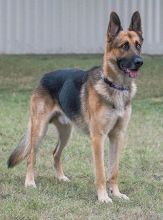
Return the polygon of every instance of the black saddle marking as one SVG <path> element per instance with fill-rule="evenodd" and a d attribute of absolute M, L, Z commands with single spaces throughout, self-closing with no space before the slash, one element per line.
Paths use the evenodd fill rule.
<path fill-rule="evenodd" d="M 71 119 L 72 119 L 79 114 L 80 114 L 81 107 L 80 98 L 80 94 L 82 85 L 86 82 L 88 75 L 88 71 L 84 71 L 79 69 L 62 69 L 64 70 L 59 70 L 45 74 L 41 80 L 41 85 L 50 93 L 51 97 L 57 99 L 58 103 L 59 103 L 61 108 L 66 115 Z"/>

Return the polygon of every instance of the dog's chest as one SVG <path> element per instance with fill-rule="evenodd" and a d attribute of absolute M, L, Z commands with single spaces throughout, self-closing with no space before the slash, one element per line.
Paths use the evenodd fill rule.
<path fill-rule="evenodd" d="M 135 84 L 133 83 L 132 82 L 131 89 L 130 91 L 121 91 L 115 90 L 111 96 L 109 96 L 109 99 L 116 111 L 116 114 L 120 115 L 118 116 L 123 116 L 124 113 L 127 105 L 130 103 L 136 92 L 136 88 L 137 89 Z"/>
<path fill-rule="evenodd" d="M 113 128 L 116 124 L 119 119 L 125 117 L 126 107 L 127 109 L 126 102 L 127 100 L 128 102 L 128 99 L 123 97 L 124 96 L 120 95 L 119 96 L 118 95 L 112 104 L 112 106 L 110 105 L 106 106 L 105 110 L 103 114 L 104 114 L 105 123 L 106 125 L 106 129 L 105 129 L 108 134 Z"/>
<path fill-rule="evenodd" d="M 113 112 L 119 116 L 123 116 L 125 109 L 130 100 L 130 95 L 128 91 L 115 91 L 113 95 L 113 97 L 111 97 L 111 103 L 113 104 L 113 108 L 116 110 Z"/>
<path fill-rule="evenodd" d="M 125 108 L 127 105 L 131 100 L 135 94 L 136 90 L 136 87 L 134 83 L 131 84 L 131 86 L 130 90 L 120 90 L 113 88 L 107 87 L 103 82 L 99 81 L 98 82 L 94 87 L 97 92 L 102 98 L 104 102 L 105 103 L 110 106 L 114 108 L 119 115 L 122 115 L 124 112 Z"/>

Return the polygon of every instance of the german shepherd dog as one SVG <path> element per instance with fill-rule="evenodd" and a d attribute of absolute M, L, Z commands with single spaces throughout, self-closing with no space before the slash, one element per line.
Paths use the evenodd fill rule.
<path fill-rule="evenodd" d="M 46 132 L 49 123 L 53 123 L 57 128 L 59 140 L 57 145 L 53 153 L 56 175 L 59 180 L 70 181 L 63 172 L 61 160 L 61 154 L 69 139 L 73 125 L 79 127 L 90 136 L 92 147 L 95 169 L 97 195 L 100 202 L 112 202 L 112 199 L 108 196 L 107 189 L 108 184 L 113 197 L 128 199 L 128 197 L 119 191 L 117 179 L 119 167 L 120 154 L 124 140 L 124 136 L 131 114 L 131 101 L 136 92 L 135 79 L 137 77 L 139 68 L 143 65 L 143 61 L 140 55 L 143 41 L 142 34 L 140 13 L 137 10 L 132 16 L 131 22 L 128 31 L 123 31 L 119 17 L 114 11 L 111 14 L 106 36 L 106 42 L 102 67 L 95 67 L 87 71 L 76 69 L 65 69 L 52 72 L 45 74 L 41 80 L 39 85 L 34 91 L 30 100 L 30 117 L 27 132 L 11 155 L 8 161 L 8 167 L 13 167 L 25 158 L 27 158 L 27 170 L 25 182 L 25 186 L 31 186 L 36 187 L 34 177 L 34 167 L 36 160 L 36 147 L 44 136 Z M 108 179 L 106 180 L 104 164 L 104 142 L 107 136 L 109 139 L 109 170 Z"/>

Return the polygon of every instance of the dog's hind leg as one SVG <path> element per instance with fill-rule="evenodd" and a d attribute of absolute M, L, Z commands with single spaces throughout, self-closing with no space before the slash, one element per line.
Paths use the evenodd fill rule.
<path fill-rule="evenodd" d="M 34 166 L 36 162 L 36 148 L 44 136 L 47 130 L 47 127 L 54 104 L 48 95 L 45 91 L 41 89 L 42 90 L 36 90 L 32 96 L 31 99 L 31 107 L 30 112 L 31 116 L 30 119 L 31 127 L 30 134 L 31 132 L 29 143 L 30 141 L 30 147 L 29 152 L 27 156 L 27 170 L 25 182 L 25 186 L 31 186 L 36 187 L 34 179 Z"/>
<path fill-rule="evenodd" d="M 60 116 L 58 117 L 53 119 L 53 122 L 57 129 L 58 133 L 58 137 L 59 137 L 57 145 L 53 153 L 54 161 L 54 165 L 56 172 L 56 177 L 60 180 L 65 181 L 69 181 L 69 180 L 64 174 L 62 166 L 61 157 L 62 152 L 64 148 L 68 142 L 69 138 L 70 138 L 72 129 L 72 125 L 67 121 L 65 120 L 67 119 L 63 117 L 65 116 Z"/>
<path fill-rule="evenodd" d="M 25 186 L 31 186 L 36 187 L 34 179 L 34 166 L 36 162 L 36 153 L 37 149 L 36 148 L 39 143 L 43 137 L 46 130 L 47 124 L 45 120 L 39 116 L 38 115 L 37 119 L 32 119 L 31 126 L 31 136 L 30 145 L 30 149 L 29 153 L 27 157 L 27 169 L 25 182 Z"/>

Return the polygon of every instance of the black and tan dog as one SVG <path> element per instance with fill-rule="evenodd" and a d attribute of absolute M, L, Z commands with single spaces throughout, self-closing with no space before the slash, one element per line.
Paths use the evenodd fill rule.
<path fill-rule="evenodd" d="M 123 31 L 118 15 L 114 12 L 111 13 L 107 32 L 105 50 L 102 67 L 96 67 L 86 71 L 78 69 L 65 69 L 45 74 L 41 80 L 39 86 L 35 90 L 32 95 L 30 103 L 30 117 L 27 132 L 11 155 L 8 161 L 8 167 L 14 166 L 27 157 L 27 170 L 25 186 L 35 186 L 34 175 L 34 168 L 36 157 L 36 147 L 39 143 L 45 134 L 47 129 L 48 123 L 53 123 L 56 127 L 58 131 L 59 137 L 58 143 L 53 153 L 57 179 L 65 181 L 70 181 L 64 174 L 61 162 L 61 154 L 63 149 L 67 143 L 71 133 L 72 125 L 78 126 L 86 133 L 90 135 L 92 145 L 93 155 L 95 165 L 96 183 L 98 200 L 102 202 L 111 202 L 112 200 L 108 196 L 106 185 L 106 181 L 104 165 L 104 141 L 107 136 L 110 142 L 109 151 L 109 175 L 107 180 L 113 196 L 126 199 L 129 198 L 124 194 L 120 193 L 118 186 L 117 179 L 118 174 L 120 153 L 123 145 L 124 136 L 131 114 L 131 101 L 136 92 L 135 79 L 137 77 L 139 68 L 143 65 L 143 59 L 140 57 L 141 47 L 143 40 L 142 36 L 141 21 L 139 12 L 135 12 L 132 17 L 128 31 Z"/>

